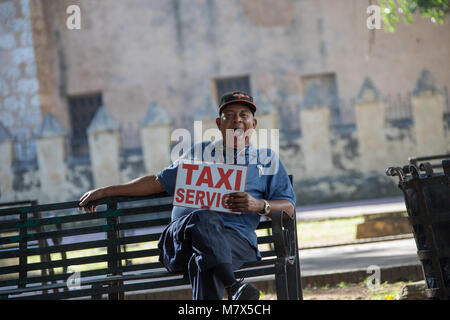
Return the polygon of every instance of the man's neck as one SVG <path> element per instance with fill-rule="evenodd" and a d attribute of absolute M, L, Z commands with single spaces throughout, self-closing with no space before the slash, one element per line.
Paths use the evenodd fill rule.
<path fill-rule="evenodd" d="M 234 146 L 228 147 L 225 142 L 226 141 L 223 141 L 223 145 L 224 149 L 234 149 L 236 151 L 242 151 L 240 150 L 245 149 L 249 147 L 249 143 L 246 144 L 243 148 L 239 148 L 239 146 L 232 145 Z"/>

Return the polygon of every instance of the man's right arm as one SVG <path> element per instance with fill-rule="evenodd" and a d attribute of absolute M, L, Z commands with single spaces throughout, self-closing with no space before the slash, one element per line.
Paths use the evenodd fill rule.
<path fill-rule="evenodd" d="M 80 211 L 83 206 L 86 213 L 87 212 L 92 212 L 96 210 L 96 206 L 84 207 L 87 203 L 91 201 L 107 197 L 120 196 L 141 196 L 153 194 L 160 193 L 165 191 L 162 184 L 158 179 L 156 175 L 146 175 L 133 180 L 127 183 L 119 185 L 113 185 L 101 188 L 91 190 L 85 193 L 80 199 L 79 208 Z"/>

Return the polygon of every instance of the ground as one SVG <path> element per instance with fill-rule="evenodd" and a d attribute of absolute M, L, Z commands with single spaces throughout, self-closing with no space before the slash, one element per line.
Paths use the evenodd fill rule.
<path fill-rule="evenodd" d="M 407 282 L 398 282 L 396 283 L 383 283 L 378 288 L 370 289 L 363 283 L 354 284 L 352 283 L 341 283 L 336 286 L 332 287 L 327 286 L 318 288 L 317 287 L 305 288 L 303 294 L 304 300 L 395 300 L 397 295 L 401 290 L 403 286 Z M 276 296 L 273 292 L 268 294 L 262 293 L 260 300 L 276 300 Z"/>

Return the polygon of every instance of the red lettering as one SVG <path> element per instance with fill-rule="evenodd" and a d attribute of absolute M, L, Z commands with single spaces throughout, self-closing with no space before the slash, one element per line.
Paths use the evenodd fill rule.
<path fill-rule="evenodd" d="M 210 192 L 207 191 L 206 194 L 207 199 L 208 207 L 211 207 L 213 204 L 215 197 L 217 193 L 215 192 L 212 193 L 212 197 L 210 197 Z"/>
<path fill-rule="evenodd" d="M 209 166 L 205 166 L 202 171 L 200 175 L 196 184 L 196 186 L 200 186 L 201 184 L 206 183 L 211 189 L 213 186 L 213 182 L 212 178 L 211 169 Z"/>
<path fill-rule="evenodd" d="M 232 190 L 232 188 L 228 180 L 234 169 L 229 169 L 225 174 L 224 171 L 222 168 L 217 168 L 219 173 L 221 177 L 220 179 L 214 188 L 220 188 L 221 185 L 225 183 L 225 186 L 227 190 Z"/>
<path fill-rule="evenodd" d="M 195 205 L 199 205 L 198 204 L 200 200 L 201 206 L 202 207 L 204 207 L 203 199 L 205 198 L 205 192 L 200 190 L 197 190 L 195 200 Z"/>
<path fill-rule="evenodd" d="M 194 170 L 198 170 L 199 166 L 198 165 L 183 163 L 182 167 L 184 168 L 182 169 L 187 169 L 187 173 L 186 182 L 187 185 L 191 185 L 192 179 L 192 174 Z"/>
<path fill-rule="evenodd" d="M 219 207 L 220 200 L 221 194 L 219 193 L 217 193 L 217 196 L 216 207 Z"/>
<path fill-rule="evenodd" d="M 242 171 L 241 170 L 237 170 L 236 173 L 235 185 L 235 189 L 237 192 L 240 188 L 242 173 Z"/>
<path fill-rule="evenodd" d="M 191 189 L 190 189 L 186 191 L 186 204 L 194 204 L 193 201 L 189 200 L 192 198 L 194 198 L 194 196 L 195 190 Z"/>
<path fill-rule="evenodd" d="M 178 197 L 174 200 L 179 203 L 184 201 L 184 190 L 183 188 L 179 188 L 176 193 Z"/>

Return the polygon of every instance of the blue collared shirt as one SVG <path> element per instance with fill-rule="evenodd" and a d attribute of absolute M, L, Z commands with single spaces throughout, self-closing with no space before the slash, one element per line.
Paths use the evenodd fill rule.
<path fill-rule="evenodd" d="M 257 199 L 274 200 L 279 200 L 283 199 L 288 200 L 295 206 L 296 201 L 294 192 L 287 173 L 277 154 L 272 149 L 255 149 L 252 144 L 245 148 L 245 157 L 243 152 L 237 152 L 233 149 L 225 150 L 223 147 L 222 139 L 214 143 L 208 142 L 203 142 L 196 145 L 168 167 L 159 172 L 157 175 L 167 193 L 173 196 L 175 189 L 176 178 L 179 160 L 184 158 L 201 160 L 211 162 L 214 160 L 221 162 L 230 163 L 231 159 L 225 157 L 234 154 L 234 162 L 231 163 L 248 165 L 248 171 L 245 191 Z M 259 223 L 261 217 L 258 213 L 252 212 L 245 212 L 240 215 L 218 212 L 221 216 L 225 226 L 234 229 L 242 236 L 249 241 L 252 246 L 257 249 L 257 238 L 255 230 Z M 206 210 L 174 206 L 172 212 L 171 219 L 173 221 L 196 210 Z"/>

